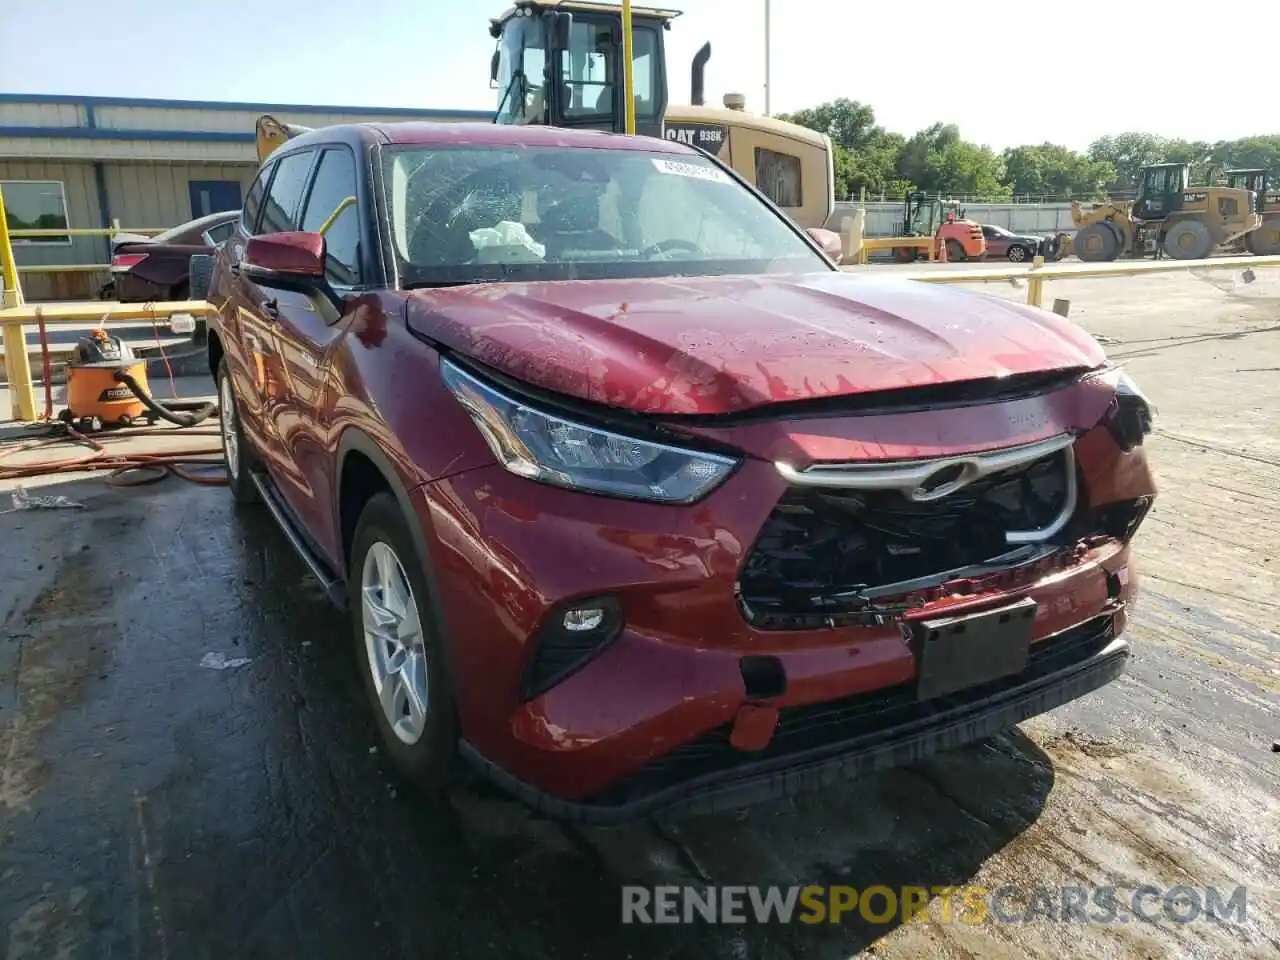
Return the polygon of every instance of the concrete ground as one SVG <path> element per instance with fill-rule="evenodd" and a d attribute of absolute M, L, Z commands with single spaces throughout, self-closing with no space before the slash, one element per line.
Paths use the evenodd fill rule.
<path fill-rule="evenodd" d="M 985 744 L 829 791 L 736 814 L 611 831 L 564 828 L 482 787 L 460 786 L 447 810 L 431 812 L 388 773 L 362 698 L 352 642 L 281 535 L 260 511 L 236 509 L 224 489 L 196 487 L 173 478 L 140 490 L 114 490 L 95 477 L 29 489 L 74 497 L 84 509 L 0 513 L 0 942 L 10 960 L 53 957 L 236 958 L 260 957 L 841 958 L 867 951 L 881 957 L 1276 957 L 1280 944 L 1280 683 L 1280 270 L 1247 284 L 1235 274 L 1053 283 L 1050 295 L 1071 298 L 1071 315 L 1124 359 L 1160 409 L 1150 444 L 1162 497 L 1137 538 L 1143 592 L 1132 617 L 1133 665 L 1112 685 Z M 1020 917 L 1035 888 L 1118 886 L 1121 908 L 1112 923 L 1063 922 L 1044 912 L 1024 923 L 946 921 L 940 896 L 924 921 L 875 925 L 854 913 L 837 924 L 622 926 L 621 884 L 815 884 L 1016 887 L 1003 909 Z M 1123 907 L 1140 886 L 1247 889 L 1245 920 L 1141 923 Z M 1025 293 L 1004 284 L 986 290 L 1018 299 Z"/>

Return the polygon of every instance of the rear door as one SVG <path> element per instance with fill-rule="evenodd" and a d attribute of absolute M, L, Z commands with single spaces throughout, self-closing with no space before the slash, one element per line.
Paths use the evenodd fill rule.
<path fill-rule="evenodd" d="M 334 310 L 331 304 L 321 298 L 278 291 L 277 312 L 272 328 L 284 378 L 283 389 L 273 400 L 268 410 L 286 467 L 280 478 L 281 492 L 318 546 L 334 557 L 337 540 L 333 507 L 332 412 L 338 389 L 331 363 L 335 348 L 344 336 L 350 317 Z M 322 148 L 298 218 L 301 230 L 323 233 L 326 243 L 326 278 L 340 296 L 354 291 L 370 278 L 362 276 L 360 240 L 365 213 L 359 195 L 356 154 L 344 144 Z"/>

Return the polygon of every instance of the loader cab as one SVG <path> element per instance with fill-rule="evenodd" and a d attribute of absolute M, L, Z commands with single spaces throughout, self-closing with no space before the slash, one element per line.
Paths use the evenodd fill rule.
<path fill-rule="evenodd" d="M 618 5 L 574 0 L 518 0 L 513 7 L 490 23 L 490 33 L 498 43 L 491 61 L 491 84 L 497 95 L 496 123 L 535 124 L 626 132 L 622 17 Z M 664 34 L 679 12 L 636 7 L 632 9 L 632 71 L 636 134 L 661 137 L 667 101 Z"/>
<path fill-rule="evenodd" d="M 1225 170 L 1228 188 L 1252 191 L 1254 199 L 1254 212 L 1262 214 L 1267 203 L 1268 171 L 1260 169 Z"/>
<path fill-rule="evenodd" d="M 1184 192 L 1188 186 L 1190 167 L 1186 164 L 1157 164 L 1141 168 L 1137 198 L 1134 208 L 1134 215 L 1141 220 L 1162 220 L 1182 209 L 1184 201 Z"/>

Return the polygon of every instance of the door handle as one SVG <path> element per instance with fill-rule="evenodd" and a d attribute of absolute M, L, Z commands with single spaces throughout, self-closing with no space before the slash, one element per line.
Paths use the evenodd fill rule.
<path fill-rule="evenodd" d="M 273 322 L 278 320 L 280 315 L 277 300 L 271 299 L 260 302 L 259 310 L 266 319 Z"/>

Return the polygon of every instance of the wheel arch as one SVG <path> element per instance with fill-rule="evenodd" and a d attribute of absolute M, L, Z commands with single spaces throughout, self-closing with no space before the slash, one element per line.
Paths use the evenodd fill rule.
<path fill-rule="evenodd" d="M 215 328 L 209 328 L 207 335 L 208 344 L 207 353 L 210 373 L 216 380 L 219 367 L 225 354 L 225 349 L 220 335 Z"/>
<path fill-rule="evenodd" d="M 391 458 L 373 438 L 357 427 L 349 427 L 342 433 L 337 450 L 333 508 L 335 512 L 344 577 L 350 565 L 350 552 L 360 510 L 365 502 L 377 492 L 388 492 L 397 503 L 405 519 L 405 525 L 421 560 L 423 578 L 427 586 L 432 627 L 439 633 L 446 660 L 445 666 L 457 695 L 459 679 L 451 638 L 440 602 L 441 595 L 431 549 L 419 515 L 415 509 L 409 492 Z M 344 499 L 344 487 L 347 481 L 364 483 L 362 498 L 349 497 Z M 349 582 L 347 595 L 351 596 L 352 586 Z M 352 604 L 359 598 L 351 597 Z"/>
<path fill-rule="evenodd" d="M 345 565 L 349 559 L 350 541 L 358 516 L 358 511 L 365 500 L 380 488 L 391 494 L 408 520 L 417 516 L 408 491 L 391 459 L 374 439 L 358 427 L 348 427 L 341 435 L 337 452 L 333 507 L 341 540 L 341 559 Z M 411 523 L 410 527 L 417 547 L 425 558 L 429 556 L 426 538 L 417 523 Z M 350 498 L 352 491 L 348 488 L 344 500 L 344 487 L 355 480 L 365 485 L 366 496 L 358 500 Z M 348 511 L 355 509 L 356 516 L 344 518 L 344 508 Z"/>

